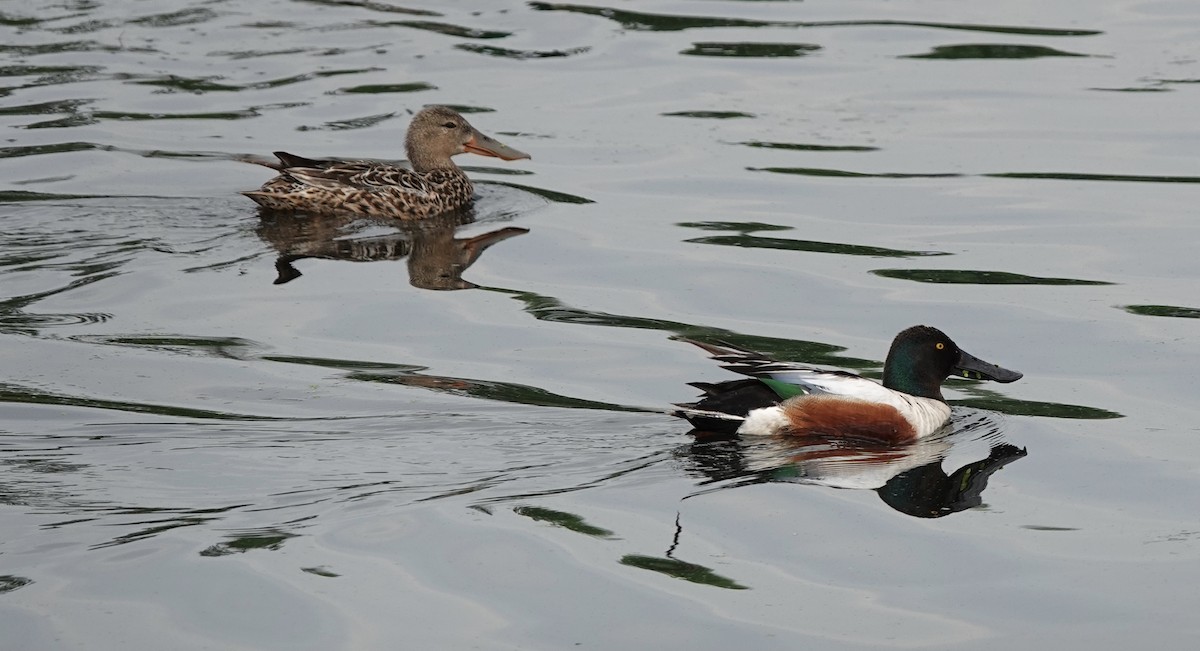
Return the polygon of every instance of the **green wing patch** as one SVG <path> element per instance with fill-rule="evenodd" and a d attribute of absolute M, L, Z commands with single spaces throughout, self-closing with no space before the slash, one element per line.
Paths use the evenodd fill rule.
<path fill-rule="evenodd" d="M 804 395 L 807 393 L 804 388 L 798 385 L 768 378 L 759 378 L 759 380 L 769 387 L 773 391 L 783 400 L 800 395 Z"/>

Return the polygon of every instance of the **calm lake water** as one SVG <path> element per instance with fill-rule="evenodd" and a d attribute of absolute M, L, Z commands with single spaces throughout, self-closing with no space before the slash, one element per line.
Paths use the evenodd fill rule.
<path fill-rule="evenodd" d="M 319 649 L 1071 649 L 1190 648 L 1200 641 L 1200 384 L 1200 227 L 1195 216 L 1200 182 L 1200 4 L 1176 1 L 1067 2 L 608 0 L 599 4 L 407 0 L 9 2 L 0 6 L 0 621 L 4 650 Z M 954 431 L 910 448 L 883 451 L 748 441 L 697 443 L 663 408 L 696 397 L 688 383 L 734 377 L 677 336 L 730 341 L 784 358 L 877 375 L 894 333 L 916 322 L 939 326 L 975 355 L 1026 374 L 1017 384 L 949 383 Z M 517 163 L 461 156 L 480 195 L 470 216 L 409 228 L 387 221 L 262 217 L 238 191 L 258 187 L 271 173 L 243 159 L 285 149 L 302 155 L 400 158 L 409 115 L 430 102 L 458 106 L 478 128 L 533 156 Z"/>

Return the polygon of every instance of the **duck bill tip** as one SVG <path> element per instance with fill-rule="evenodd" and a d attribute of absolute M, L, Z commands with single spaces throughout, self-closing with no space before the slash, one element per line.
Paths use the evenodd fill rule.
<path fill-rule="evenodd" d="M 483 156 L 496 157 L 506 161 L 512 161 L 522 159 L 532 159 L 529 154 L 508 146 L 482 134 L 476 134 L 464 144 L 464 151 Z"/>
<path fill-rule="evenodd" d="M 1001 383 L 1009 383 L 1014 382 L 1022 378 L 1023 374 L 979 359 L 960 350 L 960 358 L 955 370 L 957 375 L 966 379 L 994 381 Z"/>

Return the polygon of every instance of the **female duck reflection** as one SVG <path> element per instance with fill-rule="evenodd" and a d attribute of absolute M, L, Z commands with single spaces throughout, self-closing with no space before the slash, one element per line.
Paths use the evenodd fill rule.
<path fill-rule="evenodd" d="M 308 258 L 362 262 L 396 260 L 407 257 L 410 284 L 421 289 L 440 290 L 470 289 L 477 286 L 461 277 L 463 272 L 474 263 L 487 248 L 503 240 L 530 232 L 526 228 L 505 227 L 468 238 L 455 238 L 456 228 L 474 221 L 473 211 L 465 209 L 418 221 L 404 221 L 388 218 L 374 219 L 351 215 L 299 215 L 292 213 L 263 212 L 256 231 L 259 237 L 280 252 L 275 264 L 278 275 L 274 284 L 287 283 L 303 275 L 292 263 Z M 369 232 L 383 227 L 393 232 L 383 235 L 366 235 L 354 237 L 355 233 Z"/>

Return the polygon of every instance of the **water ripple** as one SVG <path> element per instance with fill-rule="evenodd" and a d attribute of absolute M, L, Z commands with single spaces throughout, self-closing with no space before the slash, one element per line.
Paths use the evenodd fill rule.
<path fill-rule="evenodd" d="M 692 48 L 679 52 L 684 55 L 701 56 L 759 58 L 802 57 L 821 49 L 820 45 L 800 43 L 728 42 L 699 42 L 693 44 Z"/>
<path fill-rule="evenodd" d="M 589 51 L 591 47 L 579 47 L 566 49 L 546 50 L 519 50 L 469 43 L 455 45 L 455 48 L 470 52 L 478 53 L 500 58 L 523 60 L 566 57 L 584 53 Z"/>
<path fill-rule="evenodd" d="M 869 273 L 883 277 L 926 283 L 943 284 L 1017 285 L 1078 285 L 1091 286 L 1116 284 L 1111 282 L 1065 278 L 1040 277 L 1001 271 L 930 269 L 879 269 Z"/>
<path fill-rule="evenodd" d="M 1184 318 L 1189 318 L 1193 319 L 1200 318 L 1200 308 L 1165 305 L 1128 305 L 1121 308 L 1130 313 L 1145 316 Z"/>
<path fill-rule="evenodd" d="M 127 20 L 128 24 L 138 25 L 150 27 L 171 27 L 204 23 L 218 18 L 221 14 L 199 6 L 198 8 L 184 9 L 173 12 L 150 15 Z"/>
<path fill-rule="evenodd" d="M 734 143 L 756 148 L 803 151 L 817 151 L 860 152 L 879 151 L 880 148 L 871 146 L 835 145 L 821 145 L 802 143 L 789 143 L 754 141 L 742 141 L 744 142 Z"/>
<path fill-rule="evenodd" d="M 428 21 L 398 21 L 389 23 L 379 23 L 385 26 L 400 26 L 462 38 L 481 39 L 496 39 L 503 38 L 513 35 L 509 32 L 485 30 L 444 23 Z"/>
<path fill-rule="evenodd" d="M 338 7 L 355 7 L 383 13 L 395 13 L 425 16 L 441 16 L 442 14 L 429 10 L 408 8 L 369 0 L 299 0 L 297 1 L 313 4 Z"/>
<path fill-rule="evenodd" d="M 1007 44 L 962 44 L 956 45 L 935 46 L 930 53 L 914 55 L 905 55 L 900 58 L 927 59 L 1030 59 L 1048 57 L 1085 57 L 1090 55 L 1074 53 L 1043 46 Z"/>
<path fill-rule="evenodd" d="M 887 20 L 821 21 L 810 22 L 798 21 L 776 21 L 700 16 L 654 14 L 622 10 L 606 7 L 589 6 L 543 2 L 529 2 L 531 8 L 541 11 L 563 11 L 603 17 L 618 22 L 624 29 L 655 31 L 675 31 L 699 28 L 738 27 L 865 27 L 891 26 L 926 28 L 1040 36 L 1089 36 L 1103 34 L 1100 30 L 1064 29 L 1033 27 Z"/>

